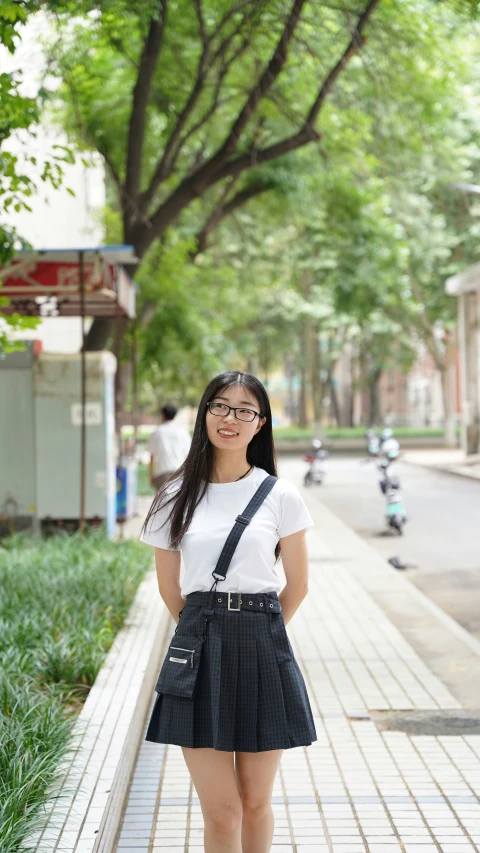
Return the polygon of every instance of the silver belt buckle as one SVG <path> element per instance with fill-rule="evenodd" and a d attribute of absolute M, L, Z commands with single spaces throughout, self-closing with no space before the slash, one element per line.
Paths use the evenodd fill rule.
<path fill-rule="evenodd" d="M 240 611 L 241 609 L 241 602 L 242 604 L 241 594 L 238 592 L 228 592 L 228 610 L 233 611 Z M 231 595 L 237 595 L 238 597 L 238 607 L 235 607 L 231 606 Z"/>

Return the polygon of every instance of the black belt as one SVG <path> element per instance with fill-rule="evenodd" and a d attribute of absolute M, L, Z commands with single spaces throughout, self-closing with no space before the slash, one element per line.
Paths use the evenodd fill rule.
<path fill-rule="evenodd" d="M 218 608 L 226 608 L 230 611 L 251 611 L 265 613 L 281 613 L 281 605 L 276 593 L 260 593 L 254 594 L 234 592 L 199 592 L 191 592 L 186 597 L 186 603 L 197 606 L 202 606 Z"/>

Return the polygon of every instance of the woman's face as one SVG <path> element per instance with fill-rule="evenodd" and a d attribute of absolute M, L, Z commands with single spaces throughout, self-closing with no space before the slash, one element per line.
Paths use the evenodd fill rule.
<path fill-rule="evenodd" d="M 237 450 L 246 447 L 265 422 L 266 418 L 255 417 L 253 421 L 247 422 L 236 418 L 233 412 L 227 409 L 223 412 L 219 410 L 221 416 L 213 415 L 207 407 L 206 424 L 209 441 L 218 449 Z M 260 414 L 260 407 L 257 399 L 249 390 L 240 385 L 234 385 L 219 391 L 219 395 L 214 398 L 211 402 L 242 409 L 248 409 Z"/>

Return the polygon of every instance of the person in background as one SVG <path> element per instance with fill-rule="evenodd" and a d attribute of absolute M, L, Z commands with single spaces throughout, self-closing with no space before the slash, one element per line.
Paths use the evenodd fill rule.
<path fill-rule="evenodd" d="M 147 447 L 150 453 L 149 476 L 151 484 L 157 491 L 184 462 L 190 448 L 191 438 L 187 430 L 174 422 L 177 411 L 175 406 L 168 404 L 161 409 L 161 423 L 150 436 Z"/>

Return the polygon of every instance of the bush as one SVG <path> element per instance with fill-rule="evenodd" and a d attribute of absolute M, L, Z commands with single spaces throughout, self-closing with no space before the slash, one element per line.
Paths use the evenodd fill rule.
<path fill-rule="evenodd" d="M 150 552 L 137 542 L 114 543 L 97 531 L 84 537 L 60 535 L 45 541 L 18 535 L 0 542 L 0 652 L 2 663 L 0 682 L 0 850 L 4 853 L 13 853 L 39 824 L 43 808 L 53 795 L 52 788 L 70 746 L 74 720 L 94 681 L 117 632 L 123 623 L 138 587 L 150 562 Z"/>
<path fill-rule="evenodd" d="M 140 462 L 138 464 L 137 478 L 138 476 L 137 485 L 137 492 L 139 496 L 154 496 L 156 490 L 150 485 L 149 478 L 149 470 L 148 466 Z"/>
<path fill-rule="evenodd" d="M 394 434 L 398 439 L 405 438 L 441 438 L 444 434 L 444 430 L 440 428 L 393 427 Z M 313 430 L 311 427 L 307 428 L 302 428 L 294 426 L 275 428 L 273 431 L 275 440 L 311 440 L 313 437 Z M 357 427 L 327 427 L 324 432 L 326 439 L 352 439 L 365 438 L 365 435 L 367 427 L 363 426 Z"/>

